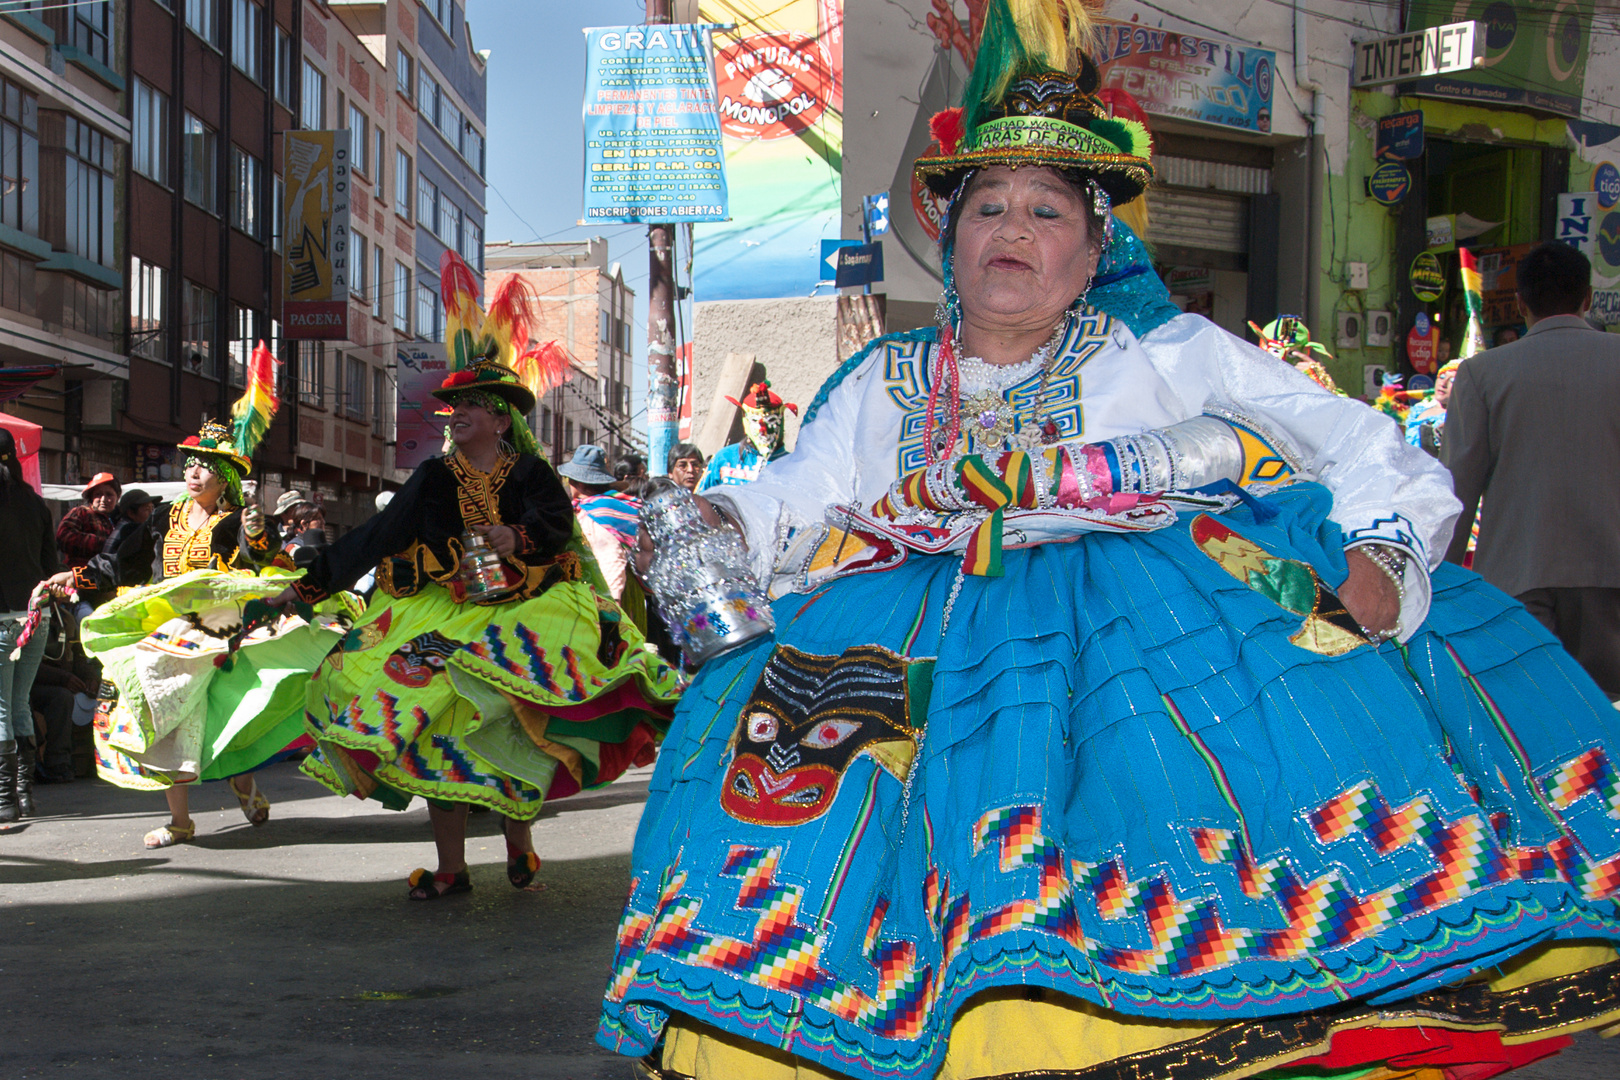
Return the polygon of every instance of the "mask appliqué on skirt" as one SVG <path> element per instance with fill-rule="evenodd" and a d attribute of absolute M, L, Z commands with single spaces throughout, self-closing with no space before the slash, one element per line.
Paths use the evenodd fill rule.
<path fill-rule="evenodd" d="M 385 673 L 396 683 L 411 688 L 420 688 L 426 685 L 434 675 L 445 671 L 448 657 L 461 646 L 435 631 L 429 631 L 402 644 L 389 657 L 384 666 Z"/>

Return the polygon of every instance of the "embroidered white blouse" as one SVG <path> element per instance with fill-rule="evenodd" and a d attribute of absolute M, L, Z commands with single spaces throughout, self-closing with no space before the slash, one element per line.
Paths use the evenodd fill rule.
<path fill-rule="evenodd" d="M 1173 425 L 1218 407 L 1238 412 L 1289 442 L 1303 479 L 1317 480 L 1334 494 L 1332 518 L 1344 531 L 1347 546 L 1377 543 L 1409 554 L 1399 636 L 1409 638 L 1426 616 L 1430 598 L 1428 570 L 1442 559 L 1460 509 L 1444 466 L 1405 441 L 1396 423 L 1365 404 L 1331 394 L 1289 364 L 1232 336 L 1200 316 L 1180 315 L 1138 339 L 1123 322 L 1090 310 L 1061 341 L 1043 392 L 1039 364 L 1002 393 L 1020 426 L 1034 424 L 1039 395 L 1042 419 L 1056 424 L 1061 443 L 1091 443 Z M 794 452 L 769 464 L 754 483 L 704 493 L 741 521 L 758 577 L 769 580 L 786 539 L 805 526 L 822 523 L 829 508 L 851 505 L 871 507 L 899 476 L 926 465 L 923 441 L 932 344 L 912 339 L 882 343 L 836 387 L 811 421 L 802 426 Z M 970 425 L 963 423 L 965 450 L 983 453 L 992 448 L 973 445 Z M 1029 535 L 1028 540 L 1070 539 L 1075 534 Z"/>

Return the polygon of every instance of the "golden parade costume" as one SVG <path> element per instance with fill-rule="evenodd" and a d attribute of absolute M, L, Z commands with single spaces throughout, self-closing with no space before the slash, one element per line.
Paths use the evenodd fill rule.
<path fill-rule="evenodd" d="M 452 403 L 467 396 L 511 418 L 510 444 L 489 472 L 481 472 L 457 452 L 422 463 L 382 513 L 323 550 L 295 591 L 315 602 L 378 566 L 378 590 L 364 615 L 320 668 L 308 690 L 307 722 L 318 748 L 303 768 L 336 792 L 372 798 L 401 810 L 417 795 L 441 804 L 479 804 L 521 821 L 535 818 L 546 801 L 610 782 L 629 768 L 651 762 L 679 689 L 679 675 L 644 646 L 644 639 L 615 603 L 579 531 L 568 495 L 523 419 L 548 373 L 531 368 L 532 354 L 518 357 L 515 343 L 526 343 L 525 293 L 514 278 L 484 313 L 477 308 L 474 282 L 463 264 L 448 254 L 444 266 L 451 373 L 434 396 Z M 498 525 L 512 526 L 519 538 L 516 553 L 496 564 L 471 530 Z M 479 560 L 498 580 L 468 577 L 462 567 Z M 512 365 L 530 374 L 527 386 Z"/>
<path fill-rule="evenodd" d="M 243 522 L 242 480 L 251 471 L 251 456 L 276 409 L 274 359 L 261 343 L 251 359 L 248 390 L 234 408 L 232 426 L 210 421 L 179 445 L 190 461 L 201 463 L 221 479 L 224 489 L 215 511 L 194 529 L 189 523 L 192 500 L 185 496 L 154 516 L 162 573 L 155 583 L 121 591 L 84 621 L 81 634 L 85 651 L 101 659 L 106 683 L 94 727 L 98 775 L 118 786 L 152 791 L 189 781 L 222 779 L 261 767 L 302 737 L 304 687 L 308 676 L 343 633 L 342 618 L 352 611 L 340 598 L 325 604 L 309 618 L 277 615 L 263 603 L 286 588 L 294 574 L 269 566 L 278 549 L 273 524 L 251 533 Z M 75 571 L 75 587 L 82 592 L 112 589 L 146 577 L 150 569 L 108 552 Z"/>
<path fill-rule="evenodd" d="M 949 247 L 940 328 L 884 336 L 842 365 L 809 407 L 793 453 L 709 499 L 744 532 L 776 631 L 706 662 L 676 709 L 639 831 L 597 1040 L 663 1077 L 1206 1080 L 1237 1077 L 1480 1080 L 1560 1050 L 1571 1032 L 1620 1023 L 1620 725 L 1610 704 L 1550 635 L 1509 598 L 1441 559 L 1457 510 L 1445 473 L 1378 414 L 1171 304 L 1140 240 L 1115 220 L 1095 277 L 1047 343 L 1022 364 L 992 365 L 957 355 L 959 316 Z M 1089 60 L 1075 74 L 1057 5 L 993 0 L 963 114 L 942 117 L 916 173 L 957 210 L 973 167 L 1028 164 L 1066 170 L 1099 211 L 1138 195 L 1150 175 L 1145 133 L 1105 116 Z M 1402 610 L 1393 636 L 1361 628 L 1339 599 L 1353 547 L 1396 585 Z M 1085 15 L 1065 4 L 1071 35 Z"/>

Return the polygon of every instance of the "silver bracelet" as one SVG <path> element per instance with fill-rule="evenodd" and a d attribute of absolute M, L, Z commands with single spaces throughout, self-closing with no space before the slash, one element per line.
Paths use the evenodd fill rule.
<path fill-rule="evenodd" d="M 1403 550 L 1380 544 L 1363 544 L 1351 549 L 1362 553 L 1382 571 L 1395 587 L 1399 605 L 1403 608 L 1406 590 L 1404 579 L 1408 556 Z M 1364 626 L 1360 628 L 1371 644 L 1378 645 L 1399 635 L 1399 623 L 1398 619 L 1396 627 L 1388 631 L 1373 631 Z"/>

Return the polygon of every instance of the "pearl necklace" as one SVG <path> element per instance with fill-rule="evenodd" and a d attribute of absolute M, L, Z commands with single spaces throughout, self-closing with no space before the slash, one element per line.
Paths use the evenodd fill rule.
<path fill-rule="evenodd" d="M 1016 410 L 1003 394 L 1023 380 L 1038 365 L 1041 379 L 1034 395 L 1035 412 L 1032 418 L 1039 431 L 1039 437 L 1022 439 L 1030 447 L 1053 444 L 1059 435 L 1055 424 L 1045 413 L 1043 407 L 1054 357 L 1070 323 L 1067 312 L 1049 339 L 1024 362 L 1014 365 L 994 365 L 974 356 L 957 361 L 953 336 L 948 329 L 943 334 L 931 382 L 924 434 L 925 453 L 930 465 L 945 459 L 956 446 L 965 427 L 979 450 L 1000 446 L 1015 434 Z M 937 431 L 939 415 L 939 389 L 948 384 L 945 431 Z M 981 391 L 965 402 L 961 399 L 966 367 L 969 381 L 982 387 Z"/>

